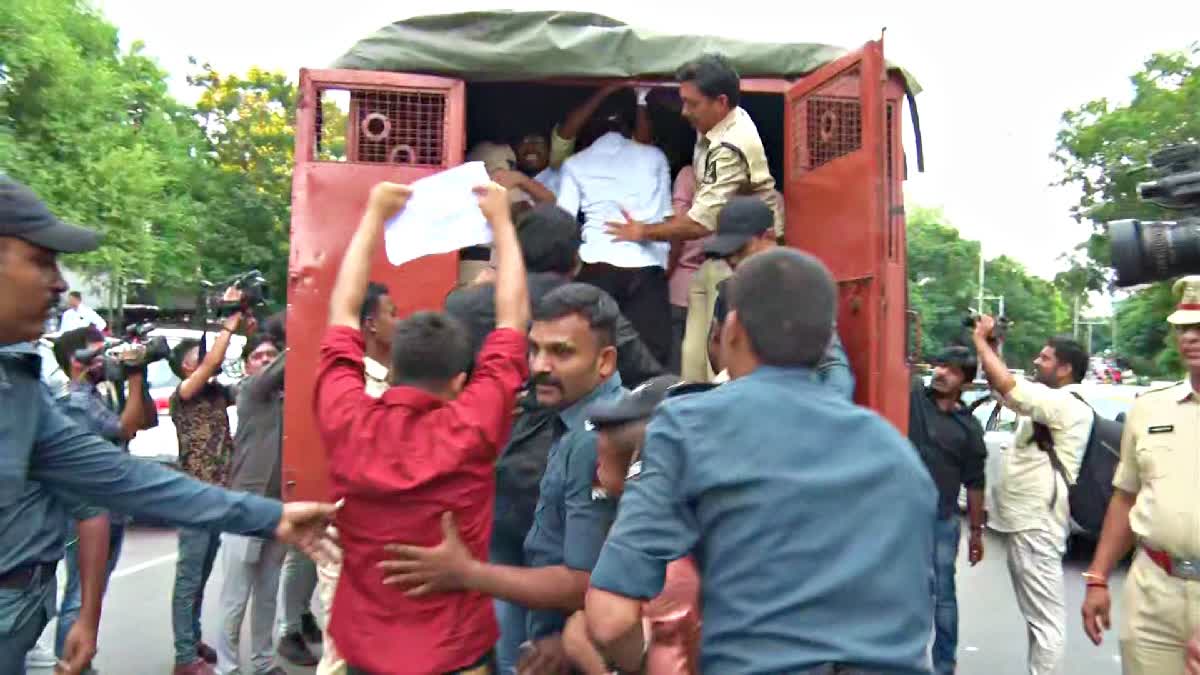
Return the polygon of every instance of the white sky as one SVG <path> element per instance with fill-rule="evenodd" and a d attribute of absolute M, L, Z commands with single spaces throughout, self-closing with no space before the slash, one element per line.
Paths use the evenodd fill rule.
<path fill-rule="evenodd" d="M 1200 38 L 1200 2 L 1157 0 L 1127 3 L 1051 0 L 996 3 L 863 0 L 846 3 L 788 3 L 779 13 L 731 11 L 737 3 L 610 0 L 574 4 L 573 9 L 597 11 L 642 26 L 677 33 L 717 33 L 745 39 L 821 42 L 851 48 L 876 37 L 886 27 L 885 56 L 914 74 L 924 89 L 918 97 L 928 172 L 917 175 L 910 130 L 906 132 L 910 163 L 909 201 L 920 205 L 941 206 L 965 238 L 981 240 L 988 258 L 1005 253 L 1025 263 L 1034 273 L 1049 277 L 1062 267 L 1056 257 L 1087 237 L 1090 228 L 1075 223 L 1068 214 L 1077 197 L 1072 189 L 1050 187 L 1060 173 L 1051 157 L 1061 112 L 1094 98 L 1129 99 L 1129 78 L 1152 52 L 1183 48 Z M 184 80 L 189 54 L 211 63 L 219 72 L 242 71 L 254 65 L 296 74 L 301 67 L 326 67 L 356 41 L 385 24 L 414 15 L 489 8 L 547 9 L 548 2 L 463 2 L 459 0 L 389 2 L 369 0 L 348 3 L 305 0 L 211 0 L 198 4 L 166 0 L 93 0 L 120 30 L 123 43 L 139 38 L 172 76 L 172 90 L 180 99 L 193 100 Z"/>

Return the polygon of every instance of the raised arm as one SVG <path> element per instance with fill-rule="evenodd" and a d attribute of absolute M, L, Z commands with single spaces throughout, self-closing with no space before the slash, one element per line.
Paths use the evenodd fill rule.
<path fill-rule="evenodd" d="M 599 89 L 582 104 L 570 112 L 564 121 L 558 128 L 556 132 L 561 139 L 574 142 L 601 104 L 611 95 L 625 86 L 619 83 L 609 83 Z"/>
<path fill-rule="evenodd" d="M 523 334 L 527 332 L 531 313 L 525 265 L 513 222 L 511 218 L 506 190 L 495 182 L 475 188 L 475 192 L 479 202 L 479 208 L 493 229 L 494 241 L 493 246 L 496 262 L 495 303 L 496 311 L 496 328 L 510 328 Z"/>
<path fill-rule="evenodd" d="M 179 386 L 179 395 L 182 400 L 189 400 L 198 394 L 209 380 L 220 372 L 232 336 L 242 324 L 243 315 L 240 311 L 233 313 L 224 320 L 221 330 L 215 339 L 211 348 L 193 373 L 186 378 Z M 227 292 L 226 298 L 230 297 Z"/>
<path fill-rule="evenodd" d="M 984 315 L 979 317 L 974 330 L 973 337 L 980 364 L 991 388 L 1003 397 L 1007 397 L 1017 383 L 1005 363 L 994 348 L 993 330 L 995 325 L 995 319 L 989 316 Z"/>
<path fill-rule="evenodd" d="M 411 194 L 410 186 L 382 181 L 373 187 L 368 198 L 368 203 L 356 231 L 347 247 L 332 291 L 329 324 L 333 326 L 344 326 L 357 330 L 361 329 L 359 313 L 369 281 L 371 258 L 382 236 L 384 224 L 403 209 Z"/>

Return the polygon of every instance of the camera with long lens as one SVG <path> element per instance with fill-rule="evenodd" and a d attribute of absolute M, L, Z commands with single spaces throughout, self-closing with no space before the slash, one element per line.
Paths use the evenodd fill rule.
<path fill-rule="evenodd" d="M 993 341 L 1002 341 L 1006 336 L 1013 323 L 1010 319 L 1004 316 L 996 317 L 991 337 Z M 979 314 L 972 312 L 962 318 L 962 327 L 973 331 L 980 318 Z"/>
<path fill-rule="evenodd" d="M 130 372 L 144 368 L 150 363 L 167 358 L 171 350 L 164 336 L 150 338 L 149 333 L 156 327 L 150 322 L 128 324 L 125 336 L 115 344 L 99 346 L 93 349 L 78 349 L 72 357 L 85 366 L 89 366 L 98 358 L 103 358 L 103 379 L 116 383 L 126 380 Z"/>
<path fill-rule="evenodd" d="M 1117 286 L 1128 286 L 1163 280 L 1182 275 L 1200 273 L 1200 145 L 1190 144 L 1166 148 L 1154 153 L 1149 160 L 1160 177 L 1156 180 L 1140 183 L 1137 188 L 1141 199 L 1167 209 L 1180 212 L 1181 216 L 1177 221 L 1155 221 L 1121 220 L 1108 223 L 1113 267 L 1117 272 Z"/>
<path fill-rule="evenodd" d="M 209 289 L 217 289 L 215 294 L 210 296 L 209 306 L 214 311 L 218 318 L 225 317 L 239 311 L 245 314 L 252 314 L 255 309 L 266 306 L 269 295 L 267 281 L 259 270 L 251 270 L 219 283 L 204 283 L 205 287 Z M 231 302 L 223 300 L 223 294 L 227 288 L 233 288 L 241 292 L 239 301 Z"/>

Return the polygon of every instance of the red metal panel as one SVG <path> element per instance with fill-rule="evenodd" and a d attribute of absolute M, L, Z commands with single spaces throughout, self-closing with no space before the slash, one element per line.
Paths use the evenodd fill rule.
<path fill-rule="evenodd" d="M 839 329 L 857 378 L 856 401 L 881 413 L 901 430 L 907 430 L 908 386 L 905 355 L 906 306 L 903 232 L 896 233 L 888 199 L 901 194 L 897 186 L 903 175 L 894 168 L 902 153 L 888 150 L 899 147 L 899 106 L 894 106 L 889 130 L 884 88 L 885 79 L 882 42 L 871 42 L 798 81 L 785 95 L 785 139 L 786 147 L 784 191 L 787 202 L 786 242 L 816 255 L 828 265 L 839 284 Z"/>
<path fill-rule="evenodd" d="M 363 210 L 371 186 L 383 180 L 409 182 L 463 162 L 465 130 L 465 86 L 460 80 L 410 75 L 356 71 L 304 71 L 301 75 L 296 131 L 296 163 L 293 179 L 292 221 L 288 300 L 289 366 L 285 380 L 284 469 L 284 499 L 325 499 L 328 493 L 325 451 L 317 437 L 313 416 L 313 391 L 319 343 L 325 329 L 330 291 L 344 252 Z M 328 89 L 373 92 L 437 93 L 444 97 L 442 158 L 434 165 L 423 157 L 421 165 L 380 162 L 330 162 L 313 160 L 321 91 Z M 457 276 L 457 254 L 431 256 L 397 267 L 386 262 L 382 244 L 373 263 L 372 278 L 387 284 L 401 314 L 423 309 L 440 309 Z M 347 157 L 356 158 L 356 139 L 348 138 Z M 353 136 L 358 123 L 352 116 L 346 135 Z"/>

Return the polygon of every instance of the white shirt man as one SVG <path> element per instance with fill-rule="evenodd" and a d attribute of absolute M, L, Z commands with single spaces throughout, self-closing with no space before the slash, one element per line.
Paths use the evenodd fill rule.
<path fill-rule="evenodd" d="M 63 312 L 59 326 L 59 333 L 91 325 L 102 331 L 106 328 L 107 323 L 99 314 L 89 307 L 83 304 L 81 295 L 77 293 L 71 293 L 68 297 L 69 308 Z"/>
<path fill-rule="evenodd" d="M 666 267 L 670 245 L 666 242 L 616 242 L 606 231 L 606 222 L 624 222 L 623 209 L 639 222 L 660 223 L 672 215 L 672 188 L 669 164 L 665 154 L 657 147 L 638 143 L 617 132 L 607 132 L 587 148 L 566 160 L 563 165 L 557 204 L 569 213 L 575 214 L 582 210 L 585 218 L 580 256 L 585 263 L 606 263 L 617 267 L 636 268 L 653 266 Z"/>

